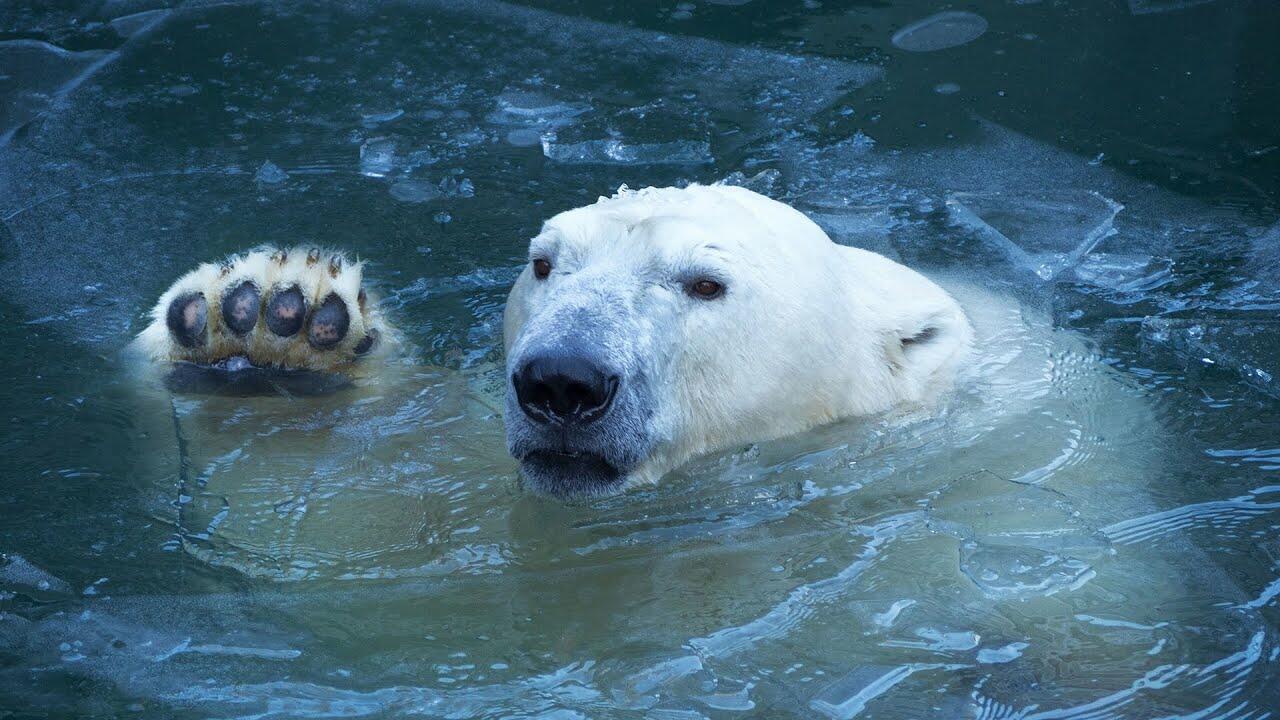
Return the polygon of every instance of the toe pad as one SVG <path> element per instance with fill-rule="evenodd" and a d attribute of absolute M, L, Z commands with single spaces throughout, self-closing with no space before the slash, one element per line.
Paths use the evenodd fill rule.
<path fill-rule="evenodd" d="M 301 291 L 297 284 L 274 293 L 268 303 L 266 310 L 266 325 L 276 336 L 291 337 L 300 331 L 304 323 L 306 312 L 306 303 Z"/>
<path fill-rule="evenodd" d="M 342 341 L 347 334 L 350 322 L 349 314 L 345 302 L 336 294 L 330 293 L 312 315 L 308 332 L 308 340 L 312 346 L 318 349 L 327 349 L 335 346 Z"/>
<path fill-rule="evenodd" d="M 261 303 L 258 288 L 250 281 L 244 281 L 225 294 L 222 299 L 221 308 L 222 317 L 225 325 L 234 334 L 242 337 L 247 334 L 256 326 Z"/>
<path fill-rule="evenodd" d="M 166 316 L 166 324 L 175 341 L 183 347 L 192 348 L 201 346 L 205 343 L 208 318 L 208 304 L 202 294 L 195 292 L 189 292 L 178 296 L 170 303 Z"/>

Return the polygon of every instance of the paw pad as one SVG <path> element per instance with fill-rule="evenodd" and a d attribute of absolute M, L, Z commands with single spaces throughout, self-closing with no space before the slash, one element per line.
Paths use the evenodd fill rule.
<path fill-rule="evenodd" d="M 299 286 L 293 285 L 274 292 L 267 304 L 266 313 L 266 323 L 271 332 L 280 337 L 291 337 L 300 331 L 304 322 L 307 309 L 305 299 Z"/>
<path fill-rule="evenodd" d="M 246 280 L 226 293 L 223 297 L 221 307 L 223 322 L 232 333 L 238 336 L 245 336 L 256 326 L 260 309 L 260 293 L 256 285 L 251 281 Z"/>
<path fill-rule="evenodd" d="M 331 293 L 310 317 L 308 333 L 308 339 L 312 346 L 318 349 L 329 349 L 341 342 L 346 335 L 349 327 L 349 314 L 345 304 L 338 295 Z"/>
<path fill-rule="evenodd" d="M 153 359 L 215 365 L 240 358 L 259 368 L 272 367 L 326 371 L 346 370 L 349 365 L 379 348 L 388 328 L 375 302 L 370 301 L 362 284 L 362 265 L 338 253 L 312 248 L 297 250 L 265 248 L 230 258 L 224 263 L 202 265 L 181 278 L 164 294 L 153 313 L 153 321 L 139 337 L 139 343 Z"/>
<path fill-rule="evenodd" d="M 178 296 L 170 303 L 166 317 L 166 324 L 175 342 L 186 348 L 196 348 L 205 344 L 208 313 L 208 306 L 204 297 L 199 293 L 189 292 Z"/>

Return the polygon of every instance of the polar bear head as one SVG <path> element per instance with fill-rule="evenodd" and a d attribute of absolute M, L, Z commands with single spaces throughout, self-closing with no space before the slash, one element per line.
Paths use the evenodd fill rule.
<path fill-rule="evenodd" d="M 724 185 L 627 191 L 551 218 L 529 245 L 529 261 L 510 293 L 504 323 L 507 364 L 507 445 L 532 489 L 555 495 L 601 494 L 656 480 L 692 457 L 736 445 L 782 437 L 845 417 L 879 412 L 899 404 L 922 401 L 945 387 L 969 348 L 972 332 L 962 310 L 948 294 L 920 274 L 876 254 L 834 244 L 817 225 L 796 210 L 748 190 Z"/>

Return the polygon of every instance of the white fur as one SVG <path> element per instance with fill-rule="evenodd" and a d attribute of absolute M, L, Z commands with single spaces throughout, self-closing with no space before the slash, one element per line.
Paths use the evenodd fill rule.
<path fill-rule="evenodd" d="M 921 274 L 873 253 L 834 244 L 819 227 L 797 210 L 743 188 L 723 186 L 629 190 L 553 217 L 530 244 L 530 259 L 546 259 L 554 266 L 550 277 L 540 281 L 527 266 L 510 293 L 505 318 L 505 344 L 510 358 L 543 333 L 565 333 L 563 307 L 570 306 L 612 318 L 623 327 L 598 339 L 614 354 L 639 357 L 649 378 L 655 411 L 650 422 L 655 441 L 647 459 L 628 474 L 628 484 L 652 482 L 693 457 L 735 445 L 789 435 L 845 417 L 877 413 L 903 404 L 925 402 L 947 387 L 971 348 L 972 330 L 957 302 Z M 683 290 L 701 276 L 721 281 L 728 290 L 722 298 L 702 301 Z M 903 344 L 929 330 L 927 342 Z"/>

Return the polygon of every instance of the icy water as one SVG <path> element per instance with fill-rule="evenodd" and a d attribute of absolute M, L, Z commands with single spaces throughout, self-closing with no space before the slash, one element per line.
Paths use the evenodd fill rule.
<path fill-rule="evenodd" d="M 5 417 L 0 480 L 0 717 L 390 717 L 1271 718 L 1280 705 L 1280 133 L 1279 8 L 1268 2 L 1168 0 L 923 3 L 400 2 L 375 10 L 326 4 L 72 0 L 0 6 L 0 397 Z M 542 219 L 619 187 L 723 180 L 745 184 L 804 210 L 841 242 L 870 248 L 945 278 L 974 316 L 982 342 L 972 375 L 938 411 L 864 419 L 694 462 L 655 488 L 568 506 L 524 493 L 502 445 L 500 321 L 505 294 Z M 332 244 L 356 252 L 411 349 L 372 383 L 326 399 L 173 396 L 138 377 L 121 353 L 157 296 L 191 265 L 263 242 Z"/>

